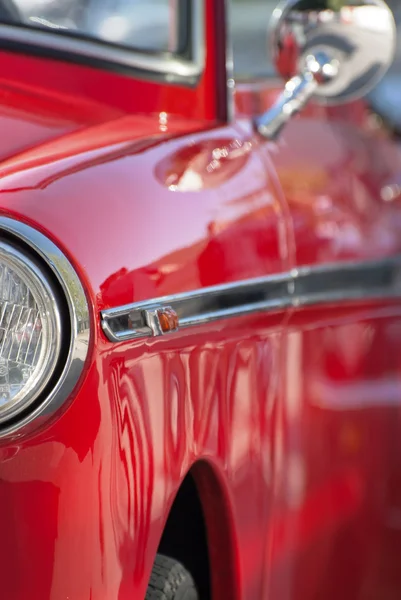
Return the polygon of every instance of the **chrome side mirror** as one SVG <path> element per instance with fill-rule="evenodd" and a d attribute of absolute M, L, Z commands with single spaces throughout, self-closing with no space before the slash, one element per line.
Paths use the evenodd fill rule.
<path fill-rule="evenodd" d="M 383 0 L 285 0 L 273 13 L 271 38 L 274 61 L 279 74 L 289 80 L 277 102 L 267 113 L 256 119 L 257 130 L 265 138 L 274 139 L 292 116 L 302 110 L 310 99 L 326 104 L 341 104 L 364 96 L 379 82 L 394 61 L 396 43 L 396 25 L 390 9 Z"/>

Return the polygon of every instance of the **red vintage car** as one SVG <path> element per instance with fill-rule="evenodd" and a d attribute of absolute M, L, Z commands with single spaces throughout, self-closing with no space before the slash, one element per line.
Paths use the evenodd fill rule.
<path fill-rule="evenodd" d="M 275 9 L 274 2 L 207 0 L 0 0 L 0 600 L 365 600 L 399 600 L 401 593 L 401 150 L 399 139 L 401 112 L 401 72 L 394 14 L 382 0 L 288 0 Z M 273 63 L 286 81 L 281 83 L 268 69 Z M 270 20 L 271 50 L 263 39 Z"/>

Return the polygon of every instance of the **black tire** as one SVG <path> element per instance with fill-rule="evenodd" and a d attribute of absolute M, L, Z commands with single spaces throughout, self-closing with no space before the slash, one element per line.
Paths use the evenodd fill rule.
<path fill-rule="evenodd" d="M 193 579 L 187 570 L 177 561 L 161 555 L 157 555 L 154 564 L 146 595 L 145 600 L 199 600 Z"/>

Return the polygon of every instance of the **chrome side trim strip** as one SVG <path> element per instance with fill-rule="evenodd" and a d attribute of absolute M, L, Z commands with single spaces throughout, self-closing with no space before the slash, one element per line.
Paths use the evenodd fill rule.
<path fill-rule="evenodd" d="M 46 29 L 37 29 L 9 24 L 0 24 L 0 47 L 6 43 L 24 48 L 29 47 L 36 48 L 51 53 L 58 52 L 77 59 L 80 63 L 85 59 L 127 68 L 161 76 L 166 83 L 180 83 L 186 85 L 194 85 L 202 73 L 205 65 L 204 35 L 205 31 L 204 0 L 192 0 L 191 31 L 191 42 L 189 50 L 189 58 L 169 53 L 154 53 L 116 46 L 99 41 L 70 36 L 64 33 L 56 33 Z"/>
<path fill-rule="evenodd" d="M 11 423 L 2 425 L 0 432 L 0 438 L 11 435 L 18 436 L 33 429 L 35 420 L 39 417 L 49 417 L 67 400 L 79 381 L 85 365 L 88 353 L 90 337 L 90 325 L 89 308 L 84 290 L 76 272 L 67 258 L 55 244 L 37 230 L 19 221 L 6 217 L 0 216 L 0 235 L 5 232 L 9 234 L 10 238 L 20 242 L 28 249 L 32 250 L 32 257 L 39 258 L 52 272 L 60 285 L 67 303 L 69 324 L 71 332 L 69 345 L 65 363 L 57 381 L 50 393 L 22 416 Z"/>
<path fill-rule="evenodd" d="M 192 292 L 169 296 L 110 309 L 101 312 L 101 325 L 108 339 L 113 342 L 119 342 L 157 336 L 215 321 L 269 311 L 283 310 L 290 307 L 304 306 L 369 299 L 401 297 L 401 256 L 377 261 L 354 263 L 344 263 L 307 267 L 282 274 L 201 289 Z M 176 315 L 177 325 L 167 330 L 154 324 L 155 317 L 161 319 L 166 311 Z M 149 314 L 152 314 L 152 326 L 149 325 Z"/>

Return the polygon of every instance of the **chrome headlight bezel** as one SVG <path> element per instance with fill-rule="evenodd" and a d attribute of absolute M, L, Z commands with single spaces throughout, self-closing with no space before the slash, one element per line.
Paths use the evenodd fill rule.
<path fill-rule="evenodd" d="M 61 250 L 50 240 L 38 231 L 20 221 L 0 216 L 0 260 L 4 259 L 33 286 L 36 296 L 42 309 L 47 311 L 47 324 L 53 340 L 52 344 L 53 352 L 47 352 L 43 358 L 48 360 L 40 374 L 40 381 L 32 382 L 32 389 L 27 397 L 2 414 L 0 409 L 0 438 L 18 437 L 36 429 L 37 425 L 48 419 L 70 398 L 81 376 L 87 359 L 90 339 L 90 323 L 89 308 L 86 295 L 79 277 L 70 262 Z"/>

